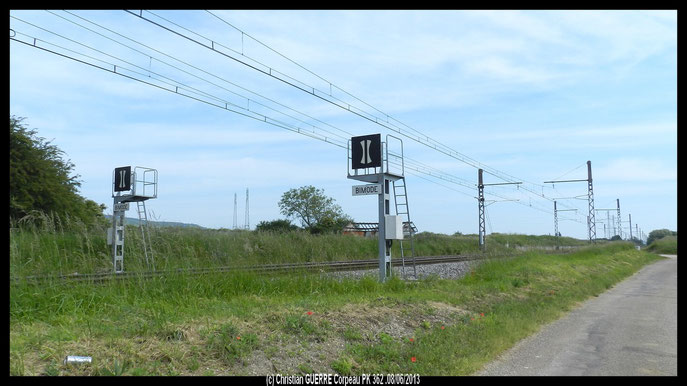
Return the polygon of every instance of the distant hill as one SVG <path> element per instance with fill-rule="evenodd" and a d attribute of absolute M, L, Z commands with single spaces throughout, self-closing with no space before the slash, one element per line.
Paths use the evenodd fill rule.
<path fill-rule="evenodd" d="M 150 220 L 148 221 L 151 226 L 166 227 L 186 227 L 199 228 L 204 229 L 204 227 L 194 224 L 178 222 L 158 221 L 154 221 Z M 133 218 L 125 217 L 125 225 L 131 225 L 138 226 L 139 222 L 138 218 Z M 113 217 L 110 215 L 104 215 L 109 221 Z"/>

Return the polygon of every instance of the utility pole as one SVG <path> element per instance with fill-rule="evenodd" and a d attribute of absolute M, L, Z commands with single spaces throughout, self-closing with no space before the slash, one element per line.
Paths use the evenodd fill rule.
<path fill-rule="evenodd" d="M 631 214 L 628 214 L 629 218 L 629 229 L 630 235 L 630 239 L 631 241 L 633 237 L 632 233 L 632 229 Z"/>
<path fill-rule="evenodd" d="M 557 204 L 555 200 L 554 201 L 554 236 L 557 238 L 559 234 L 558 224 L 557 211 Z"/>
<path fill-rule="evenodd" d="M 244 227 L 247 231 L 250 227 L 249 222 L 250 224 L 249 217 L 249 191 L 247 187 L 246 190 L 246 200 L 244 226 Z"/>
<path fill-rule="evenodd" d="M 638 238 L 640 242 L 641 244 L 642 238 L 641 233 L 638 227 L 638 225 L 639 224 L 635 223 L 636 231 L 637 238 Z"/>
<path fill-rule="evenodd" d="M 558 212 L 567 211 L 577 211 L 577 209 L 557 209 L 557 203 L 554 199 L 554 223 L 555 231 L 554 235 L 559 238 L 560 231 L 559 233 L 558 220 L 558 215 L 557 217 Z"/>
<path fill-rule="evenodd" d="M 613 235 L 618 235 L 618 233 L 616 229 L 616 223 L 614 215 L 611 215 L 611 223 L 613 227 Z"/>
<path fill-rule="evenodd" d="M 234 199 L 234 203 L 233 220 L 233 229 L 237 229 L 237 195 L 235 192 Z"/>
<path fill-rule="evenodd" d="M 588 195 L 587 193 L 588 201 L 589 213 L 587 219 L 589 241 L 592 243 L 596 241 L 596 229 L 594 205 L 593 188 L 592 180 L 591 161 L 587 161 L 588 177 L 587 179 L 566 180 L 554 181 L 544 181 L 544 183 L 554 183 L 575 182 L 579 182 L 586 181 L 588 186 Z"/>
<path fill-rule="evenodd" d="M 596 238 L 596 230 L 595 219 L 594 206 L 593 187 L 592 180 L 591 161 L 587 160 L 588 174 L 588 194 L 589 216 L 589 220 L 588 224 L 589 232 L 589 236 L 590 242 L 594 242 Z"/>
<path fill-rule="evenodd" d="M 622 241 L 622 228 L 621 219 L 620 206 L 619 199 L 617 199 L 617 220 L 618 230 L 618 234 Z"/>
<path fill-rule="evenodd" d="M 486 231 L 485 224 L 485 217 L 484 196 L 483 173 L 483 169 L 478 169 L 478 201 L 479 229 L 478 233 L 479 237 L 479 246 L 482 251 L 486 250 L 485 249 L 485 241 L 484 239 Z"/>
<path fill-rule="evenodd" d="M 608 239 L 609 239 L 613 236 L 611 233 L 615 233 L 615 227 L 612 225 L 615 223 L 615 219 L 612 218 L 610 214 L 611 211 L 616 211 L 616 207 L 611 209 L 595 209 L 595 211 L 606 211 L 607 215 L 607 219 L 605 223 L 604 224 L 604 237 Z"/>
<path fill-rule="evenodd" d="M 504 185 L 508 185 L 521 184 L 522 182 L 497 183 L 485 184 L 483 182 L 483 169 L 478 169 L 478 198 L 479 226 L 479 246 L 482 251 L 486 250 L 485 239 L 486 230 L 485 223 L 485 210 L 484 187 L 487 186 Z"/>

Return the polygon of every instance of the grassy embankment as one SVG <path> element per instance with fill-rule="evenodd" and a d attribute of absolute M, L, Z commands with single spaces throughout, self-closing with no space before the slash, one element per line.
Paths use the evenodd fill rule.
<path fill-rule="evenodd" d="M 473 373 L 499 353 L 589 297 L 599 294 L 658 257 L 635 249 L 628 243 L 612 243 L 564 255 L 529 253 L 510 259 L 491 260 L 480 265 L 462 280 L 429 279 L 407 283 L 395 278 L 382 285 L 373 276 L 360 280 L 338 280 L 304 274 L 270 277 L 242 273 L 205 275 L 201 277 L 171 276 L 99 284 L 51 282 L 37 286 L 19 282 L 10 284 L 10 373 L 16 375 L 154 375 L 214 375 L 289 374 L 313 372 L 350 374 L 371 373 L 417 373 L 425 375 L 460 375 Z M 78 245 L 85 249 L 83 259 L 99 247 L 67 232 L 72 240 L 71 248 L 54 240 L 34 249 L 37 255 L 54 249 L 57 255 Z M 20 230 L 11 236 L 11 265 L 22 263 L 13 253 L 26 248 Z M 65 355 L 92 355 L 92 364 L 65 367 L 61 362 Z M 195 244 L 183 245 L 179 249 L 193 252 Z"/>
<path fill-rule="evenodd" d="M 151 241 L 153 245 L 155 268 L 159 270 L 221 266 L 233 266 L 295 262 L 370 259 L 376 258 L 378 249 L 376 238 L 366 238 L 350 235 L 311 235 L 306 232 L 294 232 L 283 234 L 267 232 L 186 228 L 165 228 L 151 227 Z M 112 271 L 111 252 L 106 243 L 106 226 L 88 228 L 71 223 L 65 226 L 48 218 L 40 229 L 11 227 L 10 234 L 10 276 L 17 277 L 36 275 L 106 272 Z M 451 236 L 424 232 L 416 235 L 415 242 L 416 256 L 428 256 L 478 253 L 477 235 Z M 552 236 L 536 236 L 501 234 L 487 235 L 488 254 L 515 253 L 517 247 L 553 247 L 558 244 L 566 246 L 584 246 L 586 242 L 571 238 L 563 237 L 558 240 Z M 127 271 L 140 271 L 147 270 L 141 242 L 141 233 L 136 226 L 127 226 L 124 249 L 124 266 Z M 393 244 L 392 256 L 400 256 L 397 242 Z"/>
<path fill-rule="evenodd" d="M 659 254 L 677 254 L 677 236 L 667 236 L 660 239 L 653 241 L 647 248 L 648 251 Z"/>

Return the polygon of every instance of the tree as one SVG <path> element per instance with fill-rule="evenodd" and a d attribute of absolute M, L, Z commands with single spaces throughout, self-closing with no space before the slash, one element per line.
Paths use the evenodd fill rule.
<path fill-rule="evenodd" d="M 298 230 L 298 226 L 292 224 L 289 220 L 279 219 L 280 220 L 266 221 L 262 221 L 256 225 L 256 231 L 268 231 L 282 233 Z"/>
<path fill-rule="evenodd" d="M 341 230 L 347 223 L 353 221 L 350 217 L 344 214 L 340 206 L 334 203 L 334 199 L 327 197 L 322 189 L 317 189 L 313 186 L 305 186 L 297 189 L 291 189 L 283 194 L 281 199 L 278 204 L 281 212 L 285 216 L 294 218 L 300 221 L 303 228 L 307 229 L 312 233 L 323 233 Z"/>
<path fill-rule="evenodd" d="M 10 168 L 9 172 L 10 188 L 10 220 L 20 219 L 35 211 L 56 215 L 62 218 L 70 217 L 78 219 L 86 223 L 91 223 L 103 218 L 102 212 L 106 206 L 84 198 L 77 193 L 80 182 L 77 175 L 71 175 L 75 164 L 62 159 L 64 152 L 43 138 L 37 136 L 36 130 L 30 130 L 22 125 L 23 118 L 16 118 L 10 115 Z"/>
<path fill-rule="evenodd" d="M 657 229 L 659 230 L 654 230 L 650 232 L 647 238 L 646 244 L 649 245 L 654 241 L 662 238 L 668 236 L 677 236 L 677 232 L 671 231 L 667 229 Z"/>

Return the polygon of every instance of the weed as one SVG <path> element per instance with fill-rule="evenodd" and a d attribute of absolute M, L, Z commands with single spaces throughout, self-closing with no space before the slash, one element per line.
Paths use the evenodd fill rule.
<path fill-rule="evenodd" d="M 241 334 L 236 326 L 231 323 L 225 323 L 208 336 L 208 346 L 212 352 L 220 358 L 225 360 L 232 361 L 239 359 L 243 359 L 249 355 L 253 350 L 257 348 L 258 343 L 258 339 L 257 335 L 253 333 Z"/>
<path fill-rule="evenodd" d="M 351 375 L 354 365 L 354 363 L 352 359 L 346 356 L 343 356 L 336 360 L 331 363 L 331 368 L 337 373 L 341 375 Z"/>
<path fill-rule="evenodd" d="M 144 376 L 149 375 L 148 371 L 147 370 L 143 368 L 138 367 L 131 370 L 131 375 L 134 376 Z"/>
<path fill-rule="evenodd" d="M 379 339 L 381 343 L 387 345 L 393 343 L 394 340 L 393 337 L 386 333 L 382 332 L 379 336 Z"/>
<path fill-rule="evenodd" d="M 318 341 L 322 339 L 325 333 L 322 329 L 317 327 L 317 325 L 312 322 L 310 317 L 302 315 L 298 315 L 290 314 L 285 317 L 284 322 L 284 332 L 290 333 L 306 337 L 310 337 Z"/>
<path fill-rule="evenodd" d="M 309 374 L 314 373 L 314 371 L 312 367 L 308 364 L 306 363 L 302 363 L 298 365 L 298 370 L 299 370 L 301 374 L 306 375 L 304 374 Z"/>
<path fill-rule="evenodd" d="M 10 376 L 21 376 L 25 375 L 25 371 L 24 364 L 23 355 L 14 352 L 10 352 Z"/>
<path fill-rule="evenodd" d="M 57 365 L 55 361 L 51 361 L 45 369 L 43 375 L 50 376 L 55 376 L 59 375 L 59 371 L 57 367 Z"/>
<path fill-rule="evenodd" d="M 363 339 L 362 335 L 359 330 L 352 327 L 348 327 L 344 330 L 343 335 L 344 339 L 355 342 L 356 341 L 360 341 Z"/>
<path fill-rule="evenodd" d="M 103 367 L 96 370 L 96 375 L 109 376 L 123 376 L 130 365 L 129 361 L 120 362 L 116 358 L 111 369 L 107 367 Z"/>
<path fill-rule="evenodd" d="M 171 341 L 182 341 L 186 339 L 186 333 L 184 330 L 180 329 L 166 329 L 159 332 L 158 336 L 164 340 Z"/>

